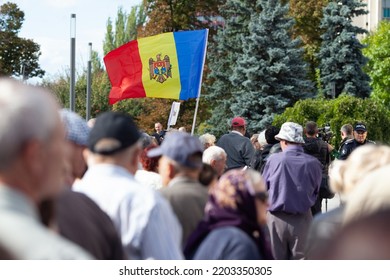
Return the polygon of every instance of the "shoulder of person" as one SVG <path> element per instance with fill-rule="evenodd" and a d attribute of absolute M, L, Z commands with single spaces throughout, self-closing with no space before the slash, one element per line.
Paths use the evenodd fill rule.
<path fill-rule="evenodd" d="M 231 134 L 235 134 L 231 132 L 229 132 L 224 134 L 219 138 L 222 139 L 223 139 L 230 136 Z"/>
<path fill-rule="evenodd" d="M 214 240 L 216 238 L 224 242 L 226 247 L 230 249 L 231 250 L 227 250 L 230 251 L 235 248 L 244 248 L 247 250 L 251 248 L 254 244 L 252 240 L 244 231 L 237 227 L 231 226 L 224 226 L 226 227 L 221 227 L 214 230 L 212 232 L 214 236 Z"/>
<path fill-rule="evenodd" d="M 281 152 L 273 152 L 275 153 L 270 153 L 265 157 L 263 159 L 264 162 L 275 161 L 279 161 L 279 160 L 284 158 L 285 157 L 285 153 Z"/>
<path fill-rule="evenodd" d="M 367 143 L 370 144 L 376 144 L 376 142 L 371 140 L 367 140 Z"/>
<path fill-rule="evenodd" d="M 345 141 L 343 145 L 350 145 L 354 143 L 354 139 L 349 139 Z"/>

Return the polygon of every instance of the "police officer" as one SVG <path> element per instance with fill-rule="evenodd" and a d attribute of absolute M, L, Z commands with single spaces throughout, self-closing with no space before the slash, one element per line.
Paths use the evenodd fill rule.
<path fill-rule="evenodd" d="M 351 154 L 353 150 L 360 146 L 368 143 L 371 144 L 375 144 L 375 142 L 367 139 L 367 129 L 365 124 L 361 122 L 359 122 L 355 124 L 354 129 L 354 133 L 353 131 L 354 138 L 352 139 L 347 140 L 340 148 L 340 154 L 339 159 L 343 160 L 347 159 L 350 154 Z"/>

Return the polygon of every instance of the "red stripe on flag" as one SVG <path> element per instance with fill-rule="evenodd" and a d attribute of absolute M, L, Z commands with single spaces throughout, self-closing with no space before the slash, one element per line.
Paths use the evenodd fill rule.
<path fill-rule="evenodd" d="M 132 98 L 140 98 L 147 97 L 142 82 L 142 62 L 140 58 L 138 46 L 138 42 L 134 40 L 108 53 L 104 58 L 106 68 L 112 87 L 109 96 L 109 101 L 111 105 L 123 99 Z"/>

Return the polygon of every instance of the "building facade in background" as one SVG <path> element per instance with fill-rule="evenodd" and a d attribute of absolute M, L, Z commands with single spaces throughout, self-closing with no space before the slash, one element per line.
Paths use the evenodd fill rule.
<path fill-rule="evenodd" d="M 367 10 L 370 12 L 366 15 L 359 16 L 353 19 L 354 25 L 364 28 L 369 31 L 374 31 L 381 20 L 390 20 L 390 0 L 363 0 L 361 1 L 367 4 Z"/>

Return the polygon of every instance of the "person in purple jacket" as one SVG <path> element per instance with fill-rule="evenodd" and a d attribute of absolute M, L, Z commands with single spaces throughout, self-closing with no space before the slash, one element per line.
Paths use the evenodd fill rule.
<path fill-rule="evenodd" d="M 303 146 L 304 140 L 302 136 L 303 129 L 301 125 L 291 122 L 287 122 L 282 125 L 280 132 L 275 137 L 281 144 L 282 152 L 271 155 L 267 161 L 263 172 L 263 176 L 269 193 L 269 205 L 267 219 L 268 229 L 269 227 L 272 250 L 275 259 L 304 259 L 304 249 L 307 235 L 312 218 L 310 209 L 314 204 L 317 198 L 322 178 L 322 166 L 318 159 L 304 153 Z"/>

